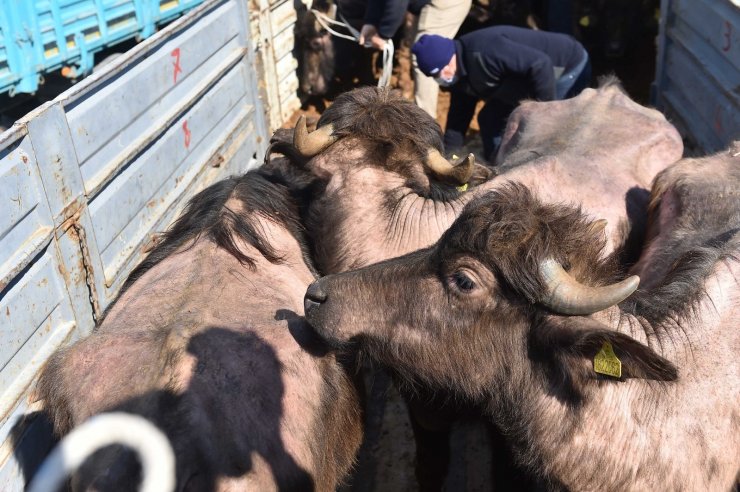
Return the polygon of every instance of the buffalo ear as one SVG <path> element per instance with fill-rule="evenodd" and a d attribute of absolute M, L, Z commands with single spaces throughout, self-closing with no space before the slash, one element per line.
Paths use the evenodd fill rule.
<path fill-rule="evenodd" d="M 617 381 L 629 378 L 637 378 L 658 381 L 675 381 L 678 377 L 678 370 L 672 363 L 648 347 L 627 335 L 615 331 L 600 322 L 584 317 L 548 316 L 542 323 L 533 328 L 530 338 L 530 353 L 534 360 L 539 360 L 546 364 L 552 378 L 551 382 L 578 399 L 589 380 L 610 380 Z M 601 350 L 605 342 L 611 344 L 614 353 L 621 362 L 621 378 L 600 375 L 594 371 L 594 358 Z"/>
<path fill-rule="evenodd" d="M 496 174 L 493 169 L 487 166 L 476 163 L 474 164 L 473 173 L 470 178 L 468 182 L 469 186 L 477 186 L 493 178 Z"/>

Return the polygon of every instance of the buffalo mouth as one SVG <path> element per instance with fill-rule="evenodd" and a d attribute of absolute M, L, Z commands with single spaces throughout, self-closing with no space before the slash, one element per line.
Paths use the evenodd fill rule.
<path fill-rule="evenodd" d="M 307 323 L 316 335 L 329 347 L 334 350 L 345 352 L 359 350 L 359 336 L 355 336 L 342 330 L 342 322 L 333 308 L 336 303 L 330 306 L 324 279 L 320 279 L 309 286 L 304 297 L 304 315 Z"/>

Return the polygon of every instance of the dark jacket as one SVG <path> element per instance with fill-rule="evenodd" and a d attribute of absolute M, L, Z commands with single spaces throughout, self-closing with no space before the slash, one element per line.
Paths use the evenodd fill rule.
<path fill-rule="evenodd" d="M 555 82 L 557 77 L 578 65 L 586 54 L 584 48 L 571 36 L 510 26 L 494 26 L 466 34 L 455 41 L 457 57 L 457 72 L 460 79 L 451 89 L 464 91 L 470 95 L 482 99 L 496 98 L 514 104 L 525 97 L 545 101 L 553 100 L 555 96 Z"/>
<path fill-rule="evenodd" d="M 379 34 L 382 38 L 389 39 L 393 37 L 403 22 L 405 14 L 407 10 L 418 15 L 422 7 L 428 4 L 432 0 L 368 0 L 367 7 L 364 19 L 365 23 L 375 26 Z"/>
<path fill-rule="evenodd" d="M 417 15 L 424 6 L 432 0 L 338 0 L 337 4 L 339 12 L 353 27 L 359 31 L 363 24 L 370 24 L 376 27 L 380 36 L 386 39 L 391 39 L 404 21 L 404 17 L 407 10 Z"/>

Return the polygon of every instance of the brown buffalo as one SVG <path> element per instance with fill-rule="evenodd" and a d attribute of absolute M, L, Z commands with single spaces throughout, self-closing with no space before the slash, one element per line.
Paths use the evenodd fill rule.
<path fill-rule="evenodd" d="M 148 257 L 134 271 L 93 335 L 54 355 L 42 374 L 38 389 L 57 433 L 62 435 L 94 414 L 115 409 L 145 416 L 166 433 L 176 453 L 177 490 L 334 490 L 351 467 L 361 439 L 360 407 L 357 393 L 344 368 L 333 355 L 322 356 L 321 346 L 312 342 L 303 317 L 302 298 L 306 287 L 315 277 L 305 252 L 303 231 L 296 207 L 286 188 L 272 176 L 256 171 L 217 183 L 198 194 Z M 99 454 L 74 480 L 75 489 L 134 490 L 139 477 L 132 455 L 118 449 Z"/>
<path fill-rule="evenodd" d="M 703 159 L 682 161 L 659 175 L 651 193 L 651 241 L 635 270 L 646 276 L 645 286 L 628 298 L 638 286 L 638 277 L 620 277 L 612 256 L 605 259 L 603 226 L 574 207 L 546 204 L 521 185 L 510 185 L 473 200 L 435 246 L 355 271 L 325 277 L 310 286 L 306 295 L 306 317 L 319 334 L 339 349 L 357 348 L 410 378 L 478 401 L 509 437 L 519 462 L 557 487 L 575 490 L 731 490 L 740 472 L 740 359 L 740 331 L 736 330 L 740 309 L 740 155 L 726 153 Z"/>

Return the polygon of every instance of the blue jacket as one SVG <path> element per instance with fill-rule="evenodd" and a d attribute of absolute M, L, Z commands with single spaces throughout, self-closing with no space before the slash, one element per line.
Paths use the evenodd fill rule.
<path fill-rule="evenodd" d="M 460 78 L 451 90 L 461 90 L 472 96 L 482 99 L 488 99 L 492 97 L 515 104 L 523 98 L 532 98 L 544 101 L 554 100 L 555 96 L 555 82 L 557 77 L 578 65 L 586 54 L 581 44 L 571 36 L 510 26 L 494 26 L 466 34 L 455 41 L 457 57 L 457 72 Z"/>

